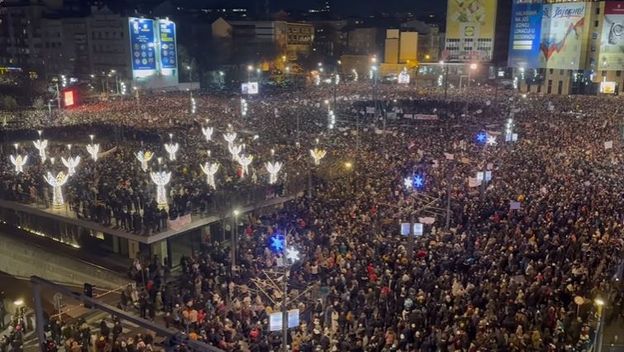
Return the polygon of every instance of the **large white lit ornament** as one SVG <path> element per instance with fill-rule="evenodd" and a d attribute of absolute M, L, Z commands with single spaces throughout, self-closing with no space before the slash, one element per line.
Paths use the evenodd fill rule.
<path fill-rule="evenodd" d="M 310 150 L 310 153 L 312 157 L 314 160 L 315 165 L 319 166 L 321 159 L 325 158 L 326 152 L 324 149 L 313 148 L 315 149 Z"/>
<path fill-rule="evenodd" d="M 202 127 L 202 132 L 207 142 L 211 141 L 214 130 L 214 128 L 210 127 Z"/>
<path fill-rule="evenodd" d="M 38 150 L 41 161 L 41 163 L 44 163 L 47 157 L 46 156 L 46 149 L 48 145 L 48 140 L 42 140 L 40 139 L 32 142 L 37 150 Z"/>
<path fill-rule="evenodd" d="M 405 179 L 404 177 L 403 183 L 406 189 L 411 189 L 413 186 L 412 179 L 410 177 L 406 177 Z"/>
<path fill-rule="evenodd" d="M 283 165 L 281 162 L 267 162 L 265 165 L 266 169 L 268 172 L 270 177 L 269 180 L 269 184 L 275 184 L 277 181 L 277 176 Z"/>
<path fill-rule="evenodd" d="M 80 156 L 72 157 L 71 156 L 66 159 L 63 156 L 61 159 L 64 166 L 68 168 L 68 176 L 70 176 L 74 175 L 76 171 L 75 170 L 78 165 L 79 165 L 80 161 Z"/>
<path fill-rule="evenodd" d="M 165 149 L 169 155 L 169 160 L 171 161 L 176 160 L 176 154 L 179 149 L 179 144 L 177 143 L 167 143 L 163 146 L 165 146 Z"/>
<path fill-rule="evenodd" d="M 286 250 L 285 258 L 286 257 L 292 264 L 300 259 L 300 255 L 298 250 L 292 247 L 288 247 Z"/>
<path fill-rule="evenodd" d="M 153 152 L 149 151 L 138 151 L 136 154 L 136 158 L 140 161 L 141 165 L 143 171 L 146 172 L 148 168 L 148 162 L 152 159 L 154 155 Z"/>
<path fill-rule="evenodd" d="M 157 187 L 157 195 L 156 199 L 157 205 L 159 209 L 166 209 L 168 206 L 165 187 L 170 181 L 171 177 L 171 172 L 160 171 L 158 172 L 151 172 L 150 176 L 152 180 Z"/>
<path fill-rule="evenodd" d="M 492 135 L 488 135 L 486 144 L 492 146 L 497 144 L 496 137 L 497 136 Z"/>
<path fill-rule="evenodd" d="M 61 187 L 67 182 L 68 177 L 69 176 L 60 171 L 55 178 L 49 171 L 44 177 L 45 181 L 53 188 L 53 201 L 52 203 L 54 207 L 60 207 L 64 205 L 64 200 Z"/>
<path fill-rule="evenodd" d="M 93 160 L 97 162 L 99 150 L 100 148 L 99 144 L 88 144 L 86 147 L 87 151 L 90 155 Z"/>
<path fill-rule="evenodd" d="M 248 168 L 251 163 L 253 160 L 253 156 L 249 155 L 242 155 L 238 157 L 238 161 L 242 168 L 241 178 L 244 178 L 245 175 L 249 173 Z"/>
<path fill-rule="evenodd" d="M 242 150 L 242 146 L 240 145 L 233 145 L 228 147 L 230 153 L 231 153 L 233 160 L 237 161 L 239 158 L 239 154 L 240 154 Z"/>
<path fill-rule="evenodd" d="M 224 139 L 228 142 L 228 148 L 230 148 L 233 144 L 237 136 L 237 134 L 233 132 L 234 133 L 227 133 L 223 135 Z"/>
<path fill-rule="evenodd" d="M 216 189 L 215 177 L 214 176 L 218 170 L 219 168 L 219 164 L 215 162 L 216 163 L 205 162 L 204 164 L 200 164 L 201 169 L 206 176 L 206 181 L 208 185 L 214 189 Z"/>
<path fill-rule="evenodd" d="M 28 159 L 28 154 L 23 157 L 21 155 L 17 155 L 17 158 L 12 155 L 10 155 L 10 159 L 11 163 L 15 166 L 15 170 L 17 174 L 23 172 L 23 167 L 26 163 Z"/>

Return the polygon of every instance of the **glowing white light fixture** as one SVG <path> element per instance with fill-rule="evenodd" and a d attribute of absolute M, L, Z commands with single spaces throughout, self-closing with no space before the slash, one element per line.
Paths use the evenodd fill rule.
<path fill-rule="evenodd" d="M 241 153 L 242 149 L 242 145 L 232 145 L 228 147 L 230 153 L 231 153 L 233 160 L 237 161 L 238 159 L 239 161 L 239 154 Z"/>
<path fill-rule="evenodd" d="M 270 176 L 269 184 L 275 184 L 277 181 L 278 174 L 281 169 L 283 165 L 281 162 L 267 162 L 265 165 L 266 169 L 268 172 Z"/>
<path fill-rule="evenodd" d="M 45 140 L 37 139 L 39 140 L 33 141 L 34 147 L 38 150 L 41 161 L 41 163 L 44 163 L 47 158 L 46 153 L 46 149 L 48 145 L 48 140 L 43 139 Z"/>
<path fill-rule="evenodd" d="M 171 177 L 171 172 L 159 171 L 157 172 L 151 172 L 150 176 L 152 181 L 157 187 L 157 194 L 156 199 L 157 205 L 159 209 L 166 209 L 168 206 L 165 187 L 170 181 Z"/>
<path fill-rule="evenodd" d="M 404 177 L 403 183 L 406 189 L 411 189 L 413 186 L 412 179 L 410 177 L 406 177 L 405 179 Z"/>
<path fill-rule="evenodd" d="M 223 135 L 224 139 L 228 142 L 228 148 L 230 148 L 233 144 L 237 136 L 237 134 L 233 132 L 234 133 L 227 133 Z"/>
<path fill-rule="evenodd" d="M 313 148 L 315 149 L 311 149 L 310 152 L 311 155 L 314 160 L 315 165 L 320 165 L 320 161 L 325 157 L 326 153 L 327 152 L 323 149 Z"/>
<path fill-rule="evenodd" d="M 135 155 L 137 159 L 141 164 L 142 169 L 145 173 L 146 172 L 148 168 L 148 162 L 152 159 L 154 155 L 153 152 L 149 151 L 138 151 Z"/>
<path fill-rule="evenodd" d="M 487 140 L 487 145 L 492 146 L 497 144 L 496 137 L 497 136 L 492 135 L 488 135 Z"/>
<path fill-rule="evenodd" d="M 244 178 L 247 173 L 248 175 L 248 168 L 250 164 L 251 164 L 253 160 L 253 156 L 249 155 L 242 155 L 238 157 L 238 161 L 242 168 L 241 177 L 242 178 Z"/>
<path fill-rule="evenodd" d="M 15 172 L 18 174 L 22 172 L 23 172 L 23 167 L 26 163 L 28 159 L 28 154 L 23 157 L 21 155 L 17 155 L 16 157 L 12 155 L 10 155 L 10 159 L 11 163 L 15 166 Z"/>
<path fill-rule="evenodd" d="M 80 156 L 72 157 L 71 156 L 67 158 L 67 159 L 63 157 L 61 159 L 64 166 L 68 168 L 68 176 L 71 176 L 75 174 L 76 170 L 75 170 L 78 165 L 79 165 L 80 161 Z"/>
<path fill-rule="evenodd" d="M 300 252 L 296 249 L 292 247 L 288 247 L 286 250 L 285 258 L 286 257 L 292 264 L 300 259 Z"/>
<path fill-rule="evenodd" d="M 216 189 L 215 177 L 214 176 L 218 170 L 220 165 L 219 164 L 215 162 L 216 163 L 205 162 L 204 164 L 200 164 L 201 169 L 206 176 L 206 182 L 211 188 Z"/>
<path fill-rule="evenodd" d="M 202 132 L 207 142 L 211 141 L 214 130 L 214 128 L 210 127 L 202 127 Z"/>
<path fill-rule="evenodd" d="M 57 208 L 64 206 L 64 200 L 62 191 L 62 187 L 67 181 L 68 177 L 69 176 L 60 171 L 55 178 L 49 171 L 44 177 L 45 181 L 53 188 L 53 206 Z"/>
<path fill-rule="evenodd" d="M 169 155 L 169 160 L 171 161 L 176 160 L 176 154 L 179 149 L 179 144 L 177 143 L 167 143 L 164 145 L 166 150 Z"/>
<path fill-rule="evenodd" d="M 88 144 L 86 147 L 87 151 L 90 155 L 93 160 L 96 161 L 97 161 L 100 148 L 99 144 L 95 144 L 93 143 L 94 135 L 89 135 L 89 136 L 91 140 L 91 144 Z"/>

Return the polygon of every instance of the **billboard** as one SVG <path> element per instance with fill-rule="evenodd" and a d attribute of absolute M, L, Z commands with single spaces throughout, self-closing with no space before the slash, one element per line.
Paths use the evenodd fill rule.
<path fill-rule="evenodd" d="M 542 5 L 541 1 L 530 3 L 520 0 L 514 0 L 512 11 L 508 65 L 511 67 L 540 68 L 540 46 L 542 18 Z"/>
<path fill-rule="evenodd" d="M 448 0 L 446 35 L 446 49 L 449 60 L 487 60 L 491 59 L 494 45 L 494 37 L 497 7 L 497 0 Z"/>
<path fill-rule="evenodd" d="M 147 71 L 151 73 L 156 70 L 155 36 L 154 25 L 154 21 L 150 19 L 138 18 L 131 18 L 129 20 L 129 27 L 131 48 L 132 62 L 133 77 L 142 76 Z"/>
<path fill-rule="evenodd" d="M 158 20 L 159 26 L 160 50 L 160 60 L 162 69 L 177 69 L 177 59 L 176 36 L 176 27 L 174 22 L 166 20 Z"/>
<path fill-rule="evenodd" d="M 624 3 L 616 1 L 607 1 L 605 4 L 604 18 L 601 39 L 600 52 L 598 61 L 599 61 L 599 69 L 620 70 L 624 69 Z"/>
<path fill-rule="evenodd" d="M 259 89 L 258 86 L 258 82 L 249 82 L 247 83 L 242 83 L 241 86 L 241 90 L 242 94 L 258 94 Z"/>
<path fill-rule="evenodd" d="M 586 6 L 584 2 L 577 3 L 562 3 L 544 4 L 541 28 L 540 55 L 539 54 L 540 67 L 546 68 L 563 69 L 580 69 L 581 51 L 583 41 L 585 26 L 585 16 Z"/>
<path fill-rule="evenodd" d="M 616 88 L 616 82 L 610 81 L 602 81 L 604 82 L 600 82 L 600 93 L 607 94 L 615 94 Z"/>

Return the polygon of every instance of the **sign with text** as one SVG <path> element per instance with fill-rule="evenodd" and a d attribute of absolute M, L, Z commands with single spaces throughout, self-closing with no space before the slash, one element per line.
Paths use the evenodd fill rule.
<path fill-rule="evenodd" d="M 166 69 L 177 69 L 177 59 L 176 36 L 176 27 L 174 22 L 166 20 L 159 20 L 160 52 L 161 68 Z"/>
<path fill-rule="evenodd" d="M 156 70 L 155 45 L 154 21 L 152 19 L 138 18 L 131 18 L 129 20 L 130 42 L 131 46 L 132 64 L 133 73 L 135 71 Z"/>

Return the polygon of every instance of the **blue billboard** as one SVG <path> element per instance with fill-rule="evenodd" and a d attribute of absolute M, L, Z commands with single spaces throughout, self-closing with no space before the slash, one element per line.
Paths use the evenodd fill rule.
<path fill-rule="evenodd" d="M 175 23 L 167 20 L 159 20 L 160 47 L 160 51 L 161 67 L 165 69 L 177 69 L 177 59 L 176 36 L 176 30 Z"/>
<path fill-rule="evenodd" d="M 543 5 L 541 1 L 514 0 L 512 11 L 510 38 L 509 56 L 508 65 L 512 67 L 537 68 L 540 67 L 540 47 Z"/>
<path fill-rule="evenodd" d="M 153 19 L 133 18 L 129 18 L 129 26 L 132 61 L 132 67 L 133 71 L 156 70 L 156 65 L 155 38 L 154 23 Z"/>

